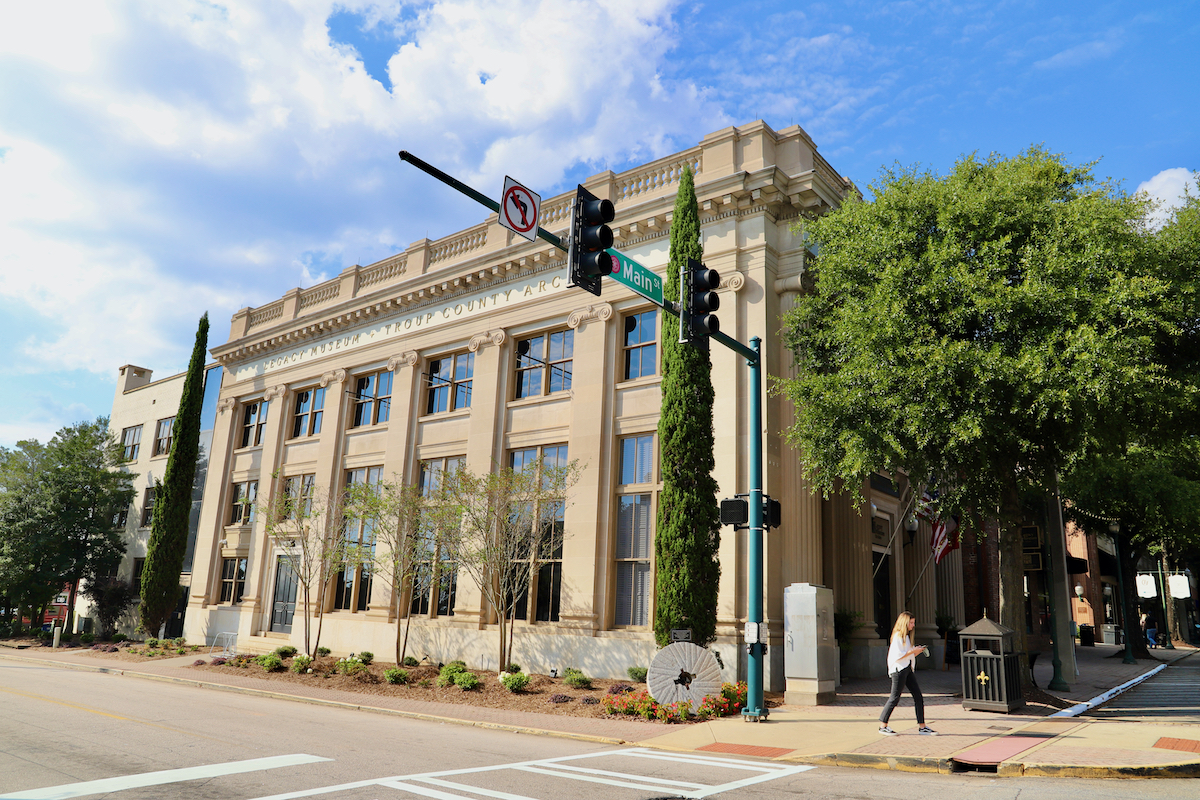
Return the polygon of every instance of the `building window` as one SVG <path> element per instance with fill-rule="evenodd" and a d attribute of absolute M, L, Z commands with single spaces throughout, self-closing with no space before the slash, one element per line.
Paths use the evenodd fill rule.
<path fill-rule="evenodd" d="M 264 400 L 249 402 L 244 406 L 243 415 L 243 428 L 240 447 L 258 446 L 262 444 L 263 434 L 267 418 L 268 402 Z"/>
<path fill-rule="evenodd" d="M 655 309 L 626 316 L 624 322 L 624 378 L 628 380 L 656 374 L 656 322 L 657 314 Z"/>
<path fill-rule="evenodd" d="M 283 515 L 284 519 L 305 519 L 311 516 L 313 497 L 315 486 L 315 473 L 302 475 L 287 477 L 284 484 L 284 494 Z"/>
<path fill-rule="evenodd" d="M 175 418 L 171 417 L 158 421 L 156 428 L 155 440 L 153 454 L 155 456 L 167 455 L 170 450 L 173 438 L 173 426 Z"/>
<path fill-rule="evenodd" d="M 430 360 L 427 375 L 428 384 L 426 408 L 425 414 L 431 414 L 469 408 L 471 403 L 474 353 L 468 352 Z"/>
<path fill-rule="evenodd" d="M 255 507 L 258 480 L 253 480 L 232 484 L 231 501 L 229 520 L 228 525 L 249 525 L 254 521 L 255 513 Z"/>
<path fill-rule="evenodd" d="M 540 335 L 517 342 L 517 354 L 515 399 L 519 399 L 570 390 L 571 386 L 573 349 L 573 330 L 568 330 Z"/>
<path fill-rule="evenodd" d="M 243 600 L 247 570 L 247 558 L 224 558 L 222 562 L 222 574 L 220 603 L 239 603 Z"/>
<path fill-rule="evenodd" d="M 133 461 L 137 459 L 140 447 L 140 440 L 143 426 L 139 425 L 123 429 L 122 434 L 122 458 L 126 461 Z"/>
<path fill-rule="evenodd" d="M 125 506 L 118 511 L 114 516 L 113 523 L 113 527 L 123 531 L 128 523 L 129 507 Z"/>
<path fill-rule="evenodd" d="M 323 406 L 325 395 L 325 389 L 320 387 L 315 387 L 295 392 L 295 406 L 291 438 L 320 434 L 323 414 Z"/>
<path fill-rule="evenodd" d="M 338 610 L 367 611 L 372 579 L 372 565 L 375 543 L 372 519 L 359 519 L 346 520 L 344 531 L 344 543 L 348 557 L 341 567 L 336 578 L 334 608 Z M 350 488 L 357 485 L 378 486 L 382 480 L 382 466 L 352 469 L 346 472 L 345 486 L 349 495 Z"/>
<path fill-rule="evenodd" d="M 141 521 L 141 527 L 149 527 L 152 521 L 155 502 L 156 487 L 147 487 L 145 490 Z"/>
<path fill-rule="evenodd" d="M 144 568 L 145 558 L 134 558 L 131 580 L 131 587 L 136 595 L 140 595 L 141 579 Z"/>
<path fill-rule="evenodd" d="M 357 377 L 354 394 L 355 402 L 352 427 L 366 426 L 387 422 L 389 418 L 390 404 L 390 397 L 392 386 L 392 371 L 381 371 Z"/>
<path fill-rule="evenodd" d="M 456 597 L 457 564 L 439 549 L 435 534 L 430 527 L 422 526 L 419 535 L 425 536 L 424 545 L 413 549 L 425 556 L 414 565 L 412 585 L 410 591 L 409 613 L 413 615 L 428 616 L 432 605 L 436 616 L 452 616 Z M 462 456 L 423 460 L 420 464 L 418 487 L 423 497 L 434 495 L 440 488 L 443 475 L 450 474 L 462 467 L 465 460 Z"/>
<path fill-rule="evenodd" d="M 554 622 L 559 620 L 561 595 L 562 555 L 564 533 L 565 503 L 561 500 L 551 500 L 532 510 L 531 517 L 535 526 L 533 541 L 529 548 L 531 554 L 536 546 L 538 568 L 535 576 L 531 576 L 528 582 L 514 581 L 513 590 L 516 595 L 513 605 L 513 619 L 527 619 L 530 605 L 535 609 L 534 620 L 539 621 Z M 568 465 L 566 445 L 550 445 L 541 447 L 510 451 L 509 466 L 515 471 L 522 471 L 535 467 L 540 456 L 543 469 L 562 468 Z M 518 569 L 524 572 L 527 567 Z"/>
<path fill-rule="evenodd" d="M 614 624 L 624 626 L 643 626 L 649 624 L 651 590 L 651 551 L 653 535 L 652 491 L 634 491 L 618 495 L 618 524 L 615 560 L 616 584 Z M 654 436 L 649 434 L 621 439 L 619 481 L 622 491 L 629 492 L 638 488 L 646 488 L 654 482 Z"/>

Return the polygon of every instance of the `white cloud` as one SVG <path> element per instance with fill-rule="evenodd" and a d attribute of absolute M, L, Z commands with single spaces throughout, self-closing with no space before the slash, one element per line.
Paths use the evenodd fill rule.
<path fill-rule="evenodd" d="M 1186 193 L 1193 197 L 1197 195 L 1198 187 L 1192 171 L 1182 167 L 1164 170 L 1138 185 L 1136 192 L 1146 192 L 1158 205 L 1149 217 L 1151 227 L 1156 229 L 1165 224 L 1174 209 L 1179 207 Z"/>
<path fill-rule="evenodd" d="M 1070 68 L 1080 66 L 1095 60 L 1106 58 L 1121 48 L 1123 42 L 1119 32 L 1111 31 L 1104 38 L 1082 43 L 1063 50 L 1050 57 L 1035 62 L 1033 66 L 1042 69 Z"/>

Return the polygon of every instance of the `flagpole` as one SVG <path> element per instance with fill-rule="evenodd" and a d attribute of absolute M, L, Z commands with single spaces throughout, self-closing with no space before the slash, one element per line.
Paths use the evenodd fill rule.
<path fill-rule="evenodd" d="M 910 479 L 905 491 L 911 494 L 911 496 L 904 506 L 904 511 L 897 517 L 897 521 L 893 527 L 893 532 L 887 544 L 887 549 L 890 550 L 893 542 L 898 534 L 901 524 L 903 524 L 908 514 L 909 507 L 915 505 L 915 492 Z M 875 567 L 872 576 L 872 581 L 885 561 L 881 559 Z"/>
<path fill-rule="evenodd" d="M 935 553 L 932 549 L 930 555 L 921 571 L 913 585 L 912 589 L 907 596 L 905 602 L 905 607 L 907 607 L 909 601 L 915 592 L 929 565 L 934 560 Z"/>

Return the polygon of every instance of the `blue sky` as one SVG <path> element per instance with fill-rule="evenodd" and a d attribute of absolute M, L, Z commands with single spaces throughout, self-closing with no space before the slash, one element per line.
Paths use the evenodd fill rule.
<path fill-rule="evenodd" d="M 416 3 L 312 0 L 62 2 L 9 4 L 0 31 L 0 395 L 0 447 L 31 437 L 45 441 L 61 426 L 109 412 L 119 365 L 134 362 L 164 377 L 185 368 L 197 320 L 207 310 L 213 323 L 209 346 L 226 341 L 231 313 L 395 253 L 416 240 L 443 236 L 483 220 L 484 210 L 401 163 L 395 153 L 405 148 L 492 195 L 508 173 L 549 196 L 602 169 L 622 169 L 694 144 L 709 131 L 762 118 L 776 129 L 800 123 L 834 167 L 866 189 L 884 166 L 920 164 L 944 173 L 962 154 L 1014 153 L 1039 143 L 1134 191 L 1143 188 L 1170 203 L 1200 164 L 1200 11 L 1194 3 L 893 2 L 872 3 L 460 0 Z"/>

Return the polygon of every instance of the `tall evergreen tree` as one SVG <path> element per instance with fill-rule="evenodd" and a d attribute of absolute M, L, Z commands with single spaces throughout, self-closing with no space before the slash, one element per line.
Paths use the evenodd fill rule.
<path fill-rule="evenodd" d="M 152 520 L 152 528 L 141 578 L 141 603 L 139 613 L 142 628 L 154 634 L 165 624 L 179 600 L 179 581 L 187 544 L 189 521 L 199 446 L 200 422 L 204 391 L 204 368 L 209 322 L 206 312 L 200 320 L 178 411 L 173 424 L 173 440 L 163 481 L 156 483 L 156 499 Z"/>
<path fill-rule="evenodd" d="M 672 321 L 663 321 L 662 409 L 658 428 L 663 489 L 660 496 L 656 539 L 656 597 L 654 631 L 659 646 L 667 645 L 671 629 L 691 628 L 694 643 L 705 645 L 715 640 L 717 600 L 720 574 L 718 555 L 720 529 L 714 470 L 713 393 L 709 352 L 679 342 Z M 664 297 L 676 301 L 680 298 L 680 272 L 690 258 L 702 260 L 699 215 L 692 171 L 686 167 L 681 178 L 672 219 L 669 262 Z"/>

